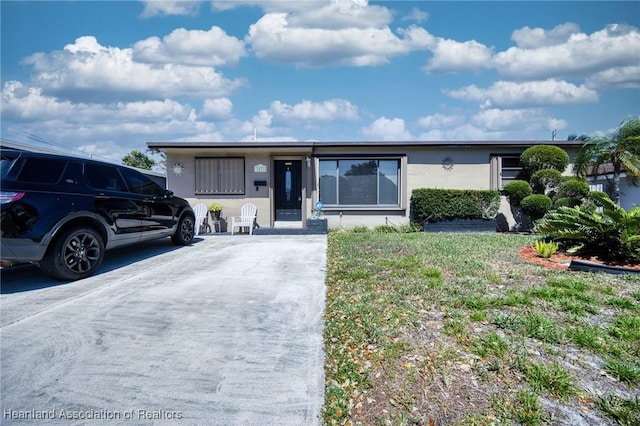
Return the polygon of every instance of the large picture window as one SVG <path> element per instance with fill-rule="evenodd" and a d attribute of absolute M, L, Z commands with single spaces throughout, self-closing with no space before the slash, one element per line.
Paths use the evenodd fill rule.
<path fill-rule="evenodd" d="M 334 206 L 352 207 L 364 206 L 399 207 L 400 159 L 320 159 L 319 164 L 319 198 L 327 207 Z"/>
<path fill-rule="evenodd" d="M 206 194 L 231 195 L 244 194 L 245 190 L 245 173 L 244 158 L 226 157 L 219 157 L 215 158 L 195 158 L 195 194 Z"/>

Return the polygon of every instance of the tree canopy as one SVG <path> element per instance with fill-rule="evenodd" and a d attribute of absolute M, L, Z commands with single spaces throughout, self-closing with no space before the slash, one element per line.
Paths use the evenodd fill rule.
<path fill-rule="evenodd" d="M 576 173 L 581 176 L 596 175 L 601 172 L 601 167 L 608 166 L 613 177 L 613 189 L 615 202 L 619 204 L 620 200 L 620 176 L 623 171 L 632 177 L 631 183 L 637 185 L 640 180 L 640 117 L 633 117 L 623 121 L 617 131 L 608 136 L 594 138 L 576 137 L 575 140 L 581 140 L 585 142 L 575 158 Z"/>
<path fill-rule="evenodd" d="M 129 154 L 125 155 L 122 159 L 122 163 L 125 165 L 142 169 L 151 170 L 154 165 L 157 164 L 155 160 L 149 157 L 144 153 L 140 151 L 133 149 Z"/>

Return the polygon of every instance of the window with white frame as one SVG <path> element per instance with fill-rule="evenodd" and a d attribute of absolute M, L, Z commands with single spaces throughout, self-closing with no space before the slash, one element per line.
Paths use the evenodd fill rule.
<path fill-rule="evenodd" d="M 244 194 L 245 190 L 245 169 L 244 158 L 234 157 L 203 157 L 195 159 L 195 194 L 233 195 Z"/>
<path fill-rule="evenodd" d="M 319 197 L 326 207 L 358 207 L 362 206 L 373 207 L 398 207 L 400 203 L 400 159 L 355 159 L 351 158 L 341 159 L 327 159 L 319 159 Z"/>

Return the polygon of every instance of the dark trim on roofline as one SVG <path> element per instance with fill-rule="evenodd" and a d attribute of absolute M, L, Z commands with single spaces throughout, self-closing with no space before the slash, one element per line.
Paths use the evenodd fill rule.
<path fill-rule="evenodd" d="M 492 146 L 509 146 L 518 147 L 540 145 L 552 145 L 574 147 L 579 147 L 583 143 L 579 141 L 341 141 L 289 142 L 283 141 L 261 142 L 256 142 L 146 142 L 149 148 L 165 149 L 170 148 L 250 148 L 303 148 L 312 149 L 316 148 L 359 147 L 398 147 L 402 146 L 411 147 L 429 147 L 450 146 L 455 147 Z"/>

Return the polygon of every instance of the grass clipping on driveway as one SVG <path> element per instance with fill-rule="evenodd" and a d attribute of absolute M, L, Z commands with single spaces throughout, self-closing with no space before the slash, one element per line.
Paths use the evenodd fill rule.
<path fill-rule="evenodd" d="M 342 231 L 329 233 L 325 331 L 326 361 L 325 424 L 412 425 L 607 424 L 640 425 L 640 278 L 553 270 L 520 261 L 516 250 L 534 241 L 534 237 L 522 235 L 486 234 L 408 234 Z"/>

